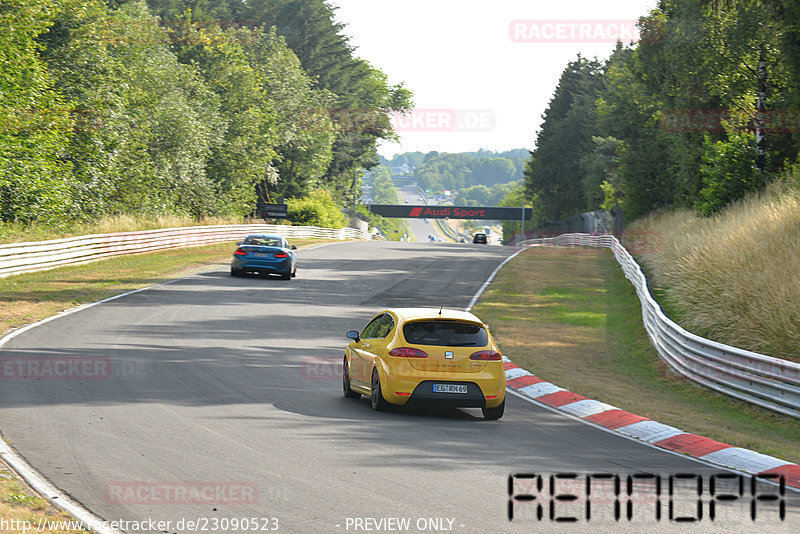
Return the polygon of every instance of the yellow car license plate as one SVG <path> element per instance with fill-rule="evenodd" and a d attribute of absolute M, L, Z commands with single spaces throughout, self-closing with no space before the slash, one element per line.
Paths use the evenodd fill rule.
<path fill-rule="evenodd" d="M 453 393 L 466 394 L 468 391 L 467 385 L 457 384 L 433 384 L 433 392 L 438 393 Z"/>

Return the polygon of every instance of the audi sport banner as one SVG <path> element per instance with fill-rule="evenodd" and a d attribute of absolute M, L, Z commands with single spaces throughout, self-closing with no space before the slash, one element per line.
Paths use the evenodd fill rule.
<path fill-rule="evenodd" d="M 511 220 L 520 220 L 523 214 L 522 208 L 504 207 L 473 207 L 451 206 L 403 205 L 372 204 L 367 207 L 370 211 L 383 217 L 396 218 L 441 218 L 464 219 Z M 530 220 L 532 215 L 532 208 L 525 208 L 524 213 L 525 220 Z"/>

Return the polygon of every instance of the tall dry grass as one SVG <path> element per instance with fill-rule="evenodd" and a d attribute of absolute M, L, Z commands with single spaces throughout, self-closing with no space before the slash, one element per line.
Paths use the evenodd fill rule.
<path fill-rule="evenodd" d="M 170 214 L 153 216 L 133 215 L 119 215 L 107 216 L 90 223 L 66 223 L 59 227 L 34 223 L 27 225 L 8 223 L 0 223 L 0 244 L 8 243 L 45 240 L 84 235 L 123 232 L 203 225 L 242 224 L 242 219 L 233 217 L 209 217 L 198 220 L 189 217 Z M 264 222 L 258 220 L 254 222 Z"/>
<path fill-rule="evenodd" d="M 776 185 L 761 194 L 751 196 L 731 206 L 713 217 L 699 218 L 690 210 L 657 213 L 632 225 L 630 229 L 651 234 L 650 243 L 659 242 L 664 246 L 637 255 L 655 284 L 664 288 L 668 306 L 678 312 L 679 322 L 687 330 L 720 342 L 773 356 L 800 361 L 800 190 Z"/>

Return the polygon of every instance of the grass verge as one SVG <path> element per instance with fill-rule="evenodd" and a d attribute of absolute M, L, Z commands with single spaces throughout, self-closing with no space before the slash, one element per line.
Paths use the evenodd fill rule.
<path fill-rule="evenodd" d="M 142 216 L 128 215 L 116 215 L 104 217 L 96 221 L 85 223 L 65 221 L 61 226 L 46 225 L 40 223 L 24 224 L 0 222 L 0 244 L 46 240 L 86 235 L 159 229 L 166 228 L 212 225 L 237 224 L 243 224 L 241 218 L 210 217 L 196 220 L 186 216 L 170 215 Z"/>
<path fill-rule="evenodd" d="M 800 464 L 800 422 L 726 397 L 701 388 L 668 373 L 649 341 L 641 320 L 641 307 L 632 285 L 624 276 L 610 251 L 603 249 L 536 247 L 521 254 L 505 266 L 473 311 L 489 325 L 503 353 L 518 365 L 543 378 L 569 390 L 681 429 L 736 446 L 743 447 Z"/>
<path fill-rule="evenodd" d="M 672 311 L 671 317 L 689 331 L 719 342 L 776 357 L 800 362 L 800 260 L 800 190 L 774 183 L 767 191 L 744 198 L 711 217 L 700 218 L 688 210 L 660 212 L 631 224 L 629 234 L 652 246 L 641 247 L 623 240 L 646 270 L 655 287 L 663 290 L 660 302 Z"/>
<path fill-rule="evenodd" d="M 19 527 L 12 530 L 2 530 L 2 532 L 12 532 L 35 531 L 46 533 L 85 533 L 89 531 L 80 528 L 79 522 L 66 513 L 55 507 L 46 500 L 38 496 L 23 482 L 17 478 L 16 473 L 0 460 L 0 517 L 9 525 Z M 43 527 L 40 531 L 39 524 Z"/>
<path fill-rule="evenodd" d="M 224 267 L 229 264 L 235 242 L 157 252 L 145 254 L 120 256 L 90 263 L 0 278 L 0 336 L 14 329 L 46 318 L 65 310 L 140 288 L 203 271 L 216 266 Z M 26 485 L 0 459 L 0 518 L 28 521 L 33 525 L 45 524 L 54 525 L 53 529 L 45 529 L 40 532 L 73 534 L 88 532 L 82 529 L 68 527 L 71 516 L 56 508 Z M 329 241 L 305 239 L 291 241 L 300 248 Z"/>

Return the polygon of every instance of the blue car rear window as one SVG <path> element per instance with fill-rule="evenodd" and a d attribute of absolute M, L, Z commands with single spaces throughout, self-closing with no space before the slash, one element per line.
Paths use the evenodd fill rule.
<path fill-rule="evenodd" d="M 273 246 L 271 247 L 281 247 L 281 242 L 279 239 L 269 238 L 251 237 L 247 237 L 243 244 L 248 245 Z"/>
<path fill-rule="evenodd" d="M 430 321 L 418 321 L 407 323 L 403 326 L 403 334 L 407 342 L 413 344 L 443 346 L 486 346 L 488 342 L 488 336 L 486 330 L 481 326 L 471 323 L 443 320 L 432 320 Z"/>

